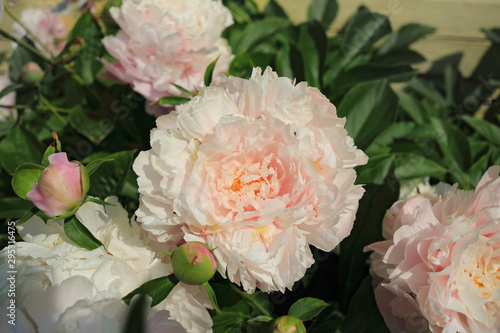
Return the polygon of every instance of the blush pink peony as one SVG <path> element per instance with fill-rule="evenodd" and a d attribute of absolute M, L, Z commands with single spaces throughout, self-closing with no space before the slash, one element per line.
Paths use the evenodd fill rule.
<path fill-rule="evenodd" d="M 36 7 L 32 7 L 22 11 L 20 18 L 21 22 L 43 43 L 44 47 L 32 38 L 38 50 L 47 56 L 58 55 L 65 47 L 69 31 L 68 27 L 62 18 L 46 9 Z M 27 34 L 26 30 L 18 23 L 14 23 L 12 27 L 14 36 L 21 38 Z"/>
<path fill-rule="evenodd" d="M 226 40 L 221 38 L 222 31 L 233 22 L 231 14 L 218 0 L 193 0 L 189 1 L 167 0 L 124 0 L 120 8 L 114 7 L 109 11 L 122 30 L 115 36 L 109 36 L 103 39 L 103 43 L 108 52 L 116 59 L 112 62 L 103 61 L 107 71 L 121 81 L 131 83 L 134 90 L 141 94 L 150 102 L 155 102 L 165 96 L 175 96 L 183 94 L 173 84 L 179 85 L 191 91 L 195 91 L 196 87 L 203 84 L 205 70 L 210 63 L 219 58 L 214 71 L 214 75 L 226 72 L 232 58 L 231 51 Z M 149 113 L 158 113 L 158 107 L 148 107 Z M 167 112 L 168 108 L 163 108 L 163 113 Z"/>
<path fill-rule="evenodd" d="M 372 273 L 374 280 L 376 300 L 380 310 L 391 332 L 458 332 L 489 333 L 500 332 L 500 165 L 489 168 L 473 192 L 458 190 L 456 185 L 443 192 L 438 186 L 437 194 L 420 194 L 404 201 L 397 201 L 387 213 L 383 222 L 384 237 L 388 240 L 369 245 L 366 249 L 375 251 L 372 260 Z"/>
<path fill-rule="evenodd" d="M 308 87 L 305 81 L 296 85 L 288 78 L 280 77 L 268 67 L 264 73 L 257 67 L 249 80 L 221 75 L 209 87 L 201 88 L 198 95 L 185 105 L 180 113 L 165 115 L 157 119 L 157 128 L 151 132 L 151 150 L 140 153 L 134 164 L 134 169 L 138 176 L 140 206 L 136 214 L 144 227 L 161 243 L 202 242 L 212 249 L 217 259 L 219 272 L 251 293 L 257 288 L 267 292 L 290 289 L 314 262 L 309 246 L 313 245 L 325 251 L 330 251 L 351 232 L 359 200 L 363 193 L 362 187 L 354 184 L 356 177 L 355 166 L 366 163 L 367 156 L 356 147 L 344 128 L 345 119 L 337 117 L 335 107 L 316 88 Z"/>

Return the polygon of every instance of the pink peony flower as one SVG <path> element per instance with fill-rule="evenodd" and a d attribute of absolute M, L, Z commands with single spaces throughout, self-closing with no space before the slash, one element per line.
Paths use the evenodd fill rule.
<path fill-rule="evenodd" d="M 446 192 L 438 187 L 438 194 L 421 194 L 404 201 L 397 201 L 387 213 L 383 222 L 384 237 L 388 240 L 369 245 L 366 249 L 375 251 L 372 260 L 372 268 L 377 304 L 391 332 L 462 332 L 491 333 L 500 331 L 500 233 L 500 165 L 489 168 L 474 191 L 458 190 L 456 184 Z"/>
<path fill-rule="evenodd" d="M 64 216 L 70 213 L 81 204 L 88 190 L 88 175 L 84 166 L 76 162 L 69 162 L 65 153 L 56 153 L 49 156 L 50 165 L 44 170 L 38 181 L 34 183 L 31 191 L 27 193 L 27 198 L 33 202 L 40 210 L 50 217 L 55 217 Z"/>
<path fill-rule="evenodd" d="M 312 245 L 329 252 L 350 233 L 363 188 L 353 184 L 356 178 L 354 166 L 366 163 L 367 156 L 356 147 L 344 128 L 345 119 L 337 118 L 335 107 L 315 88 L 308 87 L 305 82 L 295 85 L 288 78 L 280 78 L 269 67 L 263 74 L 257 67 L 249 80 L 221 75 L 210 87 L 200 88 L 199 95 L 184 105 L 181 113 L 165 115 L 157 119 L 157 128 L 151 132 L 151 150 L 140 153 L 134 164 L 134 169 L 138 176 L 140 206 L 136 213 L 144 228 L 150 231 L 160 243 L 202 242 L 212 249 L 219 264 L 219 272 L 252 293 L 257 287 L 266 292 L 290 288 L 314 262 L 308 245 Z"/>
<path fill-rule="evenodd" d="M 115 58 L 116 62 L 102 61 L 108 72 L 120 80 L 132 84 L 134 90 L 141 94 L 150 102 L 155 102 L 165 96 L 174 96 L 183 94 L 172 84 L 174 83 L 192 91 L 198 86 L 203 84 L 205 70 L 212 61 L 219 58 L 213 75 L 227 72 L 232 55 L 226 40 L 220 37 L 222 30 L 233 23 L 232 16 L 219 0 L 194 0 L 188 1 L 166 0 L 124 0 L 120 8 L 114 7 L 109 11 L 122 30 L 115 36 L 108 36 L 102 41 L 108 52 Z M 153 113 L 155 109 L 150 107 L 148 112 Z M 167 112 L 168 108 L 163 108 L 163 113 Z"/>
<path fill-rule="evenodd" d="M 34 40 L 36 48 L 47 56 L 56 55 L 60 53 L 65 47 L 69 31 L 65 22 L 58 16 L 45 9 L 37 7 L 31 7 L 22 11 L 20 18 L 21 22 L 47 47 L 45 48 L 36 41 Z M 25 30 L 19 23 L 14 23 L 12 27 L 14 36 L 21 38 L 27 34 Z"/>

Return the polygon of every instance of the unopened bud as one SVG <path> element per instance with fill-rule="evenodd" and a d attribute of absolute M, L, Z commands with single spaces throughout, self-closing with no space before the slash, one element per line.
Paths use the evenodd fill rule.
<path fill-rule="evenodd" d="M 306 333 L 306 331 L 305 327 L 303 323 L 300 319 L 297 318 L 292 316 L 287 315 L 285 316 L 279 317 L 275 322 L 274 324 L 273 333 Z"/>
<path fill-rule="evenodd" d="M 190 242 L 182 245 L 174 252 L 171 261 L 174 274 L 181 282 L 191 285 L 200 285 L 210 280 L 216 272 L 217 264 L 213 254 L 209 248 L 204 244 L 197 242 Z"/>

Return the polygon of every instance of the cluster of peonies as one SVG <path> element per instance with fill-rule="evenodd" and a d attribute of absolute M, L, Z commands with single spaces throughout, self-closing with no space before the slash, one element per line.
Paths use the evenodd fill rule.
<path fill-rule="evenodd" d="M 366 250 L 373 250 L 372 267 L 377 304 L 391 332 L 428 332 L 492 333 L 500 331 L 500 233 L 500 165 L 488 169 L 474 191 L 457 190 L 457 186 L 438 186 L 436 194 L 424 193 L 405 200 L 396 202 L 387 213 L 383 222 L 383 233 L 385 240 L 368 246 Z"/>
<path fill-rule="evenodd" d="M 120 332 L 125 321 L 128 306 L 120 299 L 147 281 L 173 273 L 168 256 L 158 257 L 158 255 L 170 249 L 152 241 L 136 222 L 128 220 L 128 215 L 115 198 L 108 198 L 107 202 L 116 205 L 104 207 L 90 202 L 82 205 L 77 214 L 80 221 L 105 245 L 91 251 L 78 247 L 65 236 L 61 220 L 45 223 L 35 216 L 17 228 L 24 241 L 15 245 L 17 276 L 15 292 L 16 326 L 7 324 L 9 317 L 4 315 L 0 319 L 0 332 L 9 332 L 11 328 L 16 332 Z M 190 286 L 179 282 L 164 301 L 153 307 L 146 323 L 148 332 L 211 332 L 212 321 L 207 309 L 210 305 L 207 294 L 201 286 Z M 8 278 L 8 247 L 0 252 L 0 304 L 4 310 L 9 306 L 8 290 L 11 282 Z"/>
<path fill-rule="evenodd" d="M 208 87 L 200 88 L 198 95 L 184 105 L 180 113 L 173 113 L 157 118 L 157 128 L 151 132 L 151 150 L 139 154 L 133 167 L 138 176 L 140 206 L 136 214 L 144 229 L 148 230 L 158 242 L 170 244 L 194 241 L 202 242 L 212 248 L 219 264 L 219 272 L 249 292 L 259 288 L 266 292 L 291 288 L 314 262 L 309 245 L 329 252 L 350 233 L 363 188 L 354 184 L 356 177 L 355 166 L 366 163 L 368 157 L 356 147 L 344 128 L 345 119 L 337 117 L 335 108 L 318 89 L 310 87 L 304 82 L 295 85 L 290 79 L 279 76 L 268 67 L 264 73 L 257 67 L 249 80 L 221 75 Z"/>
<path fill-rule="evenodd" d="M 207 66 L 216 59 L 218 59 L 213 75 L 227 72 L 232 57 L 231 50 L 226 40 L 221 37 L 222 30 L 233 23 L 231 12 L 218 0 L 193 0 L 189 1 L 167 0 L 123 0 L 122 6 L 111 8 L 110 13 L 121 29 L 116 36 L 108 36 L 103 39 L 102 43 L 115 60 L 114 62 L 102 61 L 108 72 L 123 82 L 131 83 L 134 90 L 141 94 L 150 102 L 155 102 L 165 96 L 179 96 L 182 92 L 172 84 L 176 84 L 193 92 L 196 87 L 203 84 L 204 76 Z M 148 111 L 157 115 L 169 112 L 168 108 L 148 106 Z"/>

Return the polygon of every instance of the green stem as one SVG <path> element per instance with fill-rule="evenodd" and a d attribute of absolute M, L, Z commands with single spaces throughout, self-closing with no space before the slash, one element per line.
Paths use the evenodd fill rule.
<path fill-rule="evenodd" d="M 257 309 L 262 313 L 267 316 L 272 317 L 272 314 L 267 310 L 260 304 L 257 302 L 245 292 L 240 289 L 235 285 L 232 282 L 231 284 L 231 288 L 237 293 L 248 301 L 253 304 L 253 306 Z"/>
<path fill-rule="evenodd" d="M 54 56 L 52 53 L 44 43 L 20 20 L 9 10 L 7 6 L 4 6 L 4 11 L 17 23 L 23 28 L 30 37 L 48 52 L 52 59 Z"/>
<path fill-rule="evenodd" d="M 20 46 L 23 47 L 32 53 L 40 57 L 46 61 L 52 63 L 54 63 L 52 59 L 49 58 L 42 53 L 37 49 L 24 41 L 19 39 L 8 33 L 4 30 L 0 29 L 0 35 L 1 35 L 10 40 L 16 43 Z"/>

